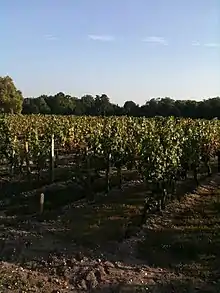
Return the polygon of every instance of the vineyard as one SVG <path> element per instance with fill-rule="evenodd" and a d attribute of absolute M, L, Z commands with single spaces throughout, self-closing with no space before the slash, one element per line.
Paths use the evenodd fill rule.
<path fill-rule="evenodd" d="M 83 275 L 92 274 L 94 283 L 91 288 L 95 288 L 104 281 L 98 278 L 93 271 L 97 265 L 100 274 L 112 282 L 127 272 L 125 268 L 116 270 L 116 260 L 133 259 L 131 255 L 132 248 L 123 242 L 134 237 L 141 240 L 140 231 L 146 231 L 146 238 L 140 246 L 140 254 L 144 255 L 148 262 L 155 256 L 148 246 L 156 247 L 162 255 L 166 254 L 157 242 L 162 237 L 162 243 L 172 242 L 170 246 L 176 248 L 177 244 L 166 233 L 173 231 L 167 211 L 171 208 L 174 221 L 180 221 L 181 230 L 186 218 L 179 215 L 183 205 L 182 201 L 189 185 L 191 193 L 194 188 L 199 189 L 204 180 L 214 180 L 213 191 L 218 189 L 220 179 L 216 173 L 220 171 L 220 124 L 218 120 L 204 120 L 182 119 L 156 117 L 151 119 L 126 117 L 86 117 L 42 115 L 8 115 L 0 117 L 0 169 L 1 183 L 0 216 L 1 221 L 0 232 L 0 259 L 20 266 L 35 273 L 59 277 L 60 283 L 52 283 L 43 279 L 42 286 L 48 286 L 41 290 L 35 282 L 34 274 L 32 280 L 39 292 L 56 292 L 52 288 L 67 288 L 67 278 L 72 280 L 68 285 L 81 290 L 87 292 L 91 280 Z M 208 226 L 215 215 L 220 206 L 215 201 L 220 195 L 212 196 L 202 190 L 201 198 L 197 195 L 186 196 L 187 220 L 191 223 L 195 220 L 195 230 L 198 220 Z M 159 231 L 165 229 L 165 236 L 151 236 L 154 230 L 146 228 L 150 216 L 155 217 Z M 147 267 L 142 271 L 133 266 L 127 269 L 139 283 L 141 278 L 148 282 L 146 275 Z M 8 267 L 0 267 L 0 288 L 8 283 L 7 275 Z M 204 199 L 201 218 L 191 208 Z M 111 261 L 108 268 L 111 273 L 104 272 L 104 254 L 106 259 Z M 46 203 L 44 210 L 38 207 L 43 195 Z M 76 279 L 65 277 L 63 271 L 72 272 Z M 20 292 L 21 287 L 13 284 L 14 291 L 1 291 L 4 292 Z M 65 186 L 64 190 L 49 191 L 51 187 L 57 189 L 60 185 Z M 186 234 L 178 232 L 178 238 L 186 237 L 189 228 L 187 225 Z M 154 267 L 154 273 L 160 282 L 159 271 Z M 214 206 L 215 212 L 210 216 L 210 203 Z M 77 255 L 81 248 L 87 257 Z M 25 287 L 26 271 L 22 271 Z M 218 245 L 213 244 L 214 250 L 219 251 Z M 219 218 L 217 216 L 215 230 L 217 230 Z M 177 209 L 172 210 L 172 202 Z M 153 292 L 171 292 L 170 290 Z M 208 209 L 208 216 L 203 216 Z M 183 281 L 183 274 L 178 276 Z M 202 230 L 202 237 L 206 237 Z M 204 249 L 208 247 L 205 242 Z M 58 292 L 71 292 L 67 290 Z M 85 274 L 80 272 L 85 269 Z"/>
<path fill-rule="evenodd" d="M 87 197 L 93 199 L 92 182 L 99 177 L 101 171 L 105 173 L 105 191 L 107 195 L 110 188 L 110 180 L 111 174 L 115 170 L 118 184 L 120 188 L 123 180 L 123 170 L 134 170 L 143 181 L 147 183 L 152 193 L 150 201 L 155 203 L 159 210 L 164 208 L 168 199 L 175 196 L 175 185 L 178 180 L 187 178 L 187 172 L 192 172 L 195 180 L 198 185 L 198 170 L 203 165 L 206 169 L 209 176 L 211 173 L 210 161 L 218 155 L 220 148 L 220 125 L 218 121 L 193 120 L 189 119 L 157 118 L 151 119 L 122 117 L 118 118 L 114 117 L 107 118 L 91 117 L 57 116 L 49 116 L 33 115 L 27 116 L 11 115 L 0 118 L 0 131 L 1 135 L 0 148 L 2 161 L 7 166 L 11 176 L 15 174 L 21 174 L 31 182 L 34 173 L 38 180 L 45 174 L 49 174 L 51 183 L 56 180 L 56 170 L 62 158 L 66 158 L 68 164 L 72 166 L 70 178 L 83 184 L 86 189 Z"/>

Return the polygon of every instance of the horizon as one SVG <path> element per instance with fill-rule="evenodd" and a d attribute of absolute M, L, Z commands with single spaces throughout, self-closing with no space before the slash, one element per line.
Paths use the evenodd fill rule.
<path fill-rule="evenodd" d="M 175 100 L 193 99 L 197 101 L 220 96 L 220 37 L 219 33 L 220 25 L 220 2 L 216 0 L 196 0 L 192 2 L 188 0 L 177 3 L 173 0 L 162 1 L 127 0 L 123 3 L 113 0 L 109 3 L 100 0 L 68 1 L 63 4 L 57 1 L 48 0 L 46 3 L 42 0 L 32 3 L 26 0 L 15 2 L 11 0 L 1 0 L 0 24 L 3 29 L 0 33 L 2 42 L 1 47 L 2 53 L 0 59 L 0 76 L 9 75 L 14 81 L 17 88 L 22 91 L 24 97 L 36 97 L 44 94 L 51 95 L 61 92 L 78 97 L 88 94 L 95 96 L 103 93 L 107 94 L 112 103 L 122 105 L 126 101 L 131 100 L 138 104 L 143 104 L 152 98 L 169 97 Z"/>

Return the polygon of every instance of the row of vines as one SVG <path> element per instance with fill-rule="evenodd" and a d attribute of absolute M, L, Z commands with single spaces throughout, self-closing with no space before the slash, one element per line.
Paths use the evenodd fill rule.
<path fill-rule="evenodd" d="M 178 180 L 186 178 L 189 171 L 193 173 L 195 180 L 198 184 L 198 170 L 201 165 L 206 166 L 208 174 L 211 174 L 210 160 L 219 155 L 220 145 L 220 123 L 215 120 L 210 121 L 185 119 L 163 118 L 155 118 L 151 119 L 124 117 L 87 117 L 31 115 L 27 116 L 17 115 L 1 116 L 0 123 L 0 149 L 1 157 L 7 160 L 12 169 L 25 167 L 27 174 L 31 173 L 30 162 L 36 164 L 38 170 L 45 168 L 46 163 L 51 154 L 51 147 L 53 140 L 62 152 L 76 154 L 76 160 L 85 162 L 88 170 L 100 168 L 106 170 L 106 192 L 109 188 L 109 173 L 110 167 L 116 167 L 119 180 L 121 183 L 121 172 L 123 168 L 136 169 L 142 178 L 151 187 L 152 197 L 159 209 L 164 208 L 167 200 L 170 196 L 174 196 L 176 183 Z M 90 181 L 90 170 L 86 180 Z"/>

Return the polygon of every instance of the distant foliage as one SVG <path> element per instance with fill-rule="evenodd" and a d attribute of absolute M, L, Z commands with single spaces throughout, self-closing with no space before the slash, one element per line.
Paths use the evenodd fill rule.
<path fill-rule="evenodd" d="M 28 98 L 24 99 L 22 114 L 47 114 L 70 115 L 75 115 L 80 116 L 84 115 L 89 116 L 122 116 L 124 115 L 136 117 L 152 117 L 159 116 L 166 117 L 170 116 L 188 118 L 203 118 L 207 119 L 220 118 L 220 98 L 218 97 L 198 102 L 190 100 L 174 100 L 170 98 L 165 98 L 151 99 L 141 106 L 132 101 L 126 101 L 123 107 L 111 103 L 107 95 L 103 94 L 99 96 L 94 97 L 90 95 L 86 95 L 80 98 L 72 97 L 61 93 L 59 93 L 53 96 L 49 96 L 43 95 L 36 98 Z"/>
<path fill-rule="evenodd" d="M 3 113 L 21 113 L 22 109 L 23 101 L 23 97 L 21 91 L 17 90 L 14 84 L 12 79 L 8 76 L 4 77 L 0 77 L 0 111 Z"/>
<path fill-rule="evenodd" d="M 40 114 L 68 115 L 87 116 L 121 116 L 144 117 L 153 117 L 158 116 L 167 117 L 171 116 L 175 117 L 192 118 L 203 118 L 207 119 L 220 118 L 220 97 L 211 98 L 203 101 L 183 100 L 175 100 L 168 97 L 162 98 L 154 98 L 149 100 L 143 105 L 138 105 L 133 101 L 127 100 L 122 107 L 118 105 L 111 103 L 109 98 L 106 94 L 96 95 L 95 97 L 91 95 L 85 95 L 80 98 L 67 95 L 61 92 L 54 95 L 44 95 L 34 98 L 27 98 L 23 99 L 22 94 L 15 86 L 12 79 L 8 76 L 4 77 L 0 77 L 0 111 L 4 113 Z M 126 100 L 126 96 L 121 98 Z"/>

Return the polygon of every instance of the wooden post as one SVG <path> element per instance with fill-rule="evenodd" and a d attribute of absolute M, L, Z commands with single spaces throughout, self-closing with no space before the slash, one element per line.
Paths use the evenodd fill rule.
<path fill-rule="evenodd" d="M 54 169 L 55 161 L 54 146 L 54 134 L 52 134 L 51 141 L 50 157 L 50 179 L 52 183 L 54 180 Z"/>
<path fill-rule="evenodd" d="M 30 181 L 30 176 L 31 172 L 30 168 L 29 155 L 29 148 L 28 141 L 26 141 L 25 144 L 25 158 L 26 166 L 28 181 Z"/>
<path fill-rule="evenodd" d="M 40 216 L 43 212 L 44 206 L 44 193 L 41 193 L 40 196 Z"/>
<path fill-rule="evenodd" d="M 93 197 L 93 193 L 91 183 L 91 169 L 90 154 L 87 146 L 86 148 L 86 165 L 87 171 L 86 169 L 87 173 L 87 190 L 88 194 L 87 197 L 89 200 L 93 200 L 94 199 Z"/>
<path fill-rule="evenodd" d="M 12 151 L 12 156 L 11 169 L 10 167 L 11 170 L 10 171 L 12 177 L 14 174 L 15 167 L 14 163 L 15 153 L 14 148 Z"/>
<path fill-rule="evenodd" d="M 13 176 L 15 171 L 15 151 L 14 147 L 15 149 L 15 144 L 17 140 L 17 136 L 15 136 L 13 143 L 12 155 L 11 162 L 11 166 L 10 170 L 11 176 Z"/>
<path fill-rule="evenodd" d="M 110 152 L 107 156 L 109 157 L 107 157 L 106 172 L 106 187 L 105 196 L 107 196 L 109 192 L 110 188 L 110 177 L 111 161 L 111 155 Z"/>

